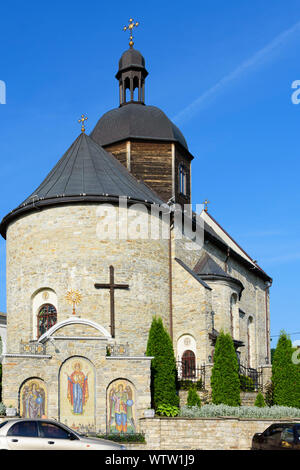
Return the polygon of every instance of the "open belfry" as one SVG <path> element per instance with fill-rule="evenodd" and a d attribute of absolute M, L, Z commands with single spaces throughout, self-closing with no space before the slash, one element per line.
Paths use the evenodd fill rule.
<path fill-rule="evenodd" d="M 184 207 L 191 204 L 191 166 L 193 158 L 183 134 L 161 109 L 146 103 L 146 81 L 148 74 L 144 57 L 133 46 L 133 28 L 139 24 L 131 18 L 124 30 L 130 33 L 129 49 L 122 54 L 116 76 L 119 94 L 119 105 L 102 116 L 90 134 L 86 134 L 87 116 L 78 114 L 80 134 L 40 185 L 25 201 L 3 218 L 0 229 L 6 241 L 7 257 L 7 346 L 3 361 L 3 400 L 5 404 L 15 406 L 22 417 L 44 417 L 55 418 L 77 430 L 116 433 L 139 433 L 139 421 L 151 404 L 150 381 L 151 358 L 145 355 L 150 326 L 154 316 L 161 317 L 171 337 L 178 366 L 179 378 L 202 379 L 209 393 L 215 341 L 222 330 L 231 334 L 240 363 L 245 368 L 270 370 L 270 333 L 269 290 L 272 280 L 214 219 L 208 211 L 208 200 L 198 218 L 192 211 L 183 212 L 195 229 L 202 226 L 204 243 L 195 243 L 193 232 L 182 229 L 180 238 L 174 227 L 174 207 Z M 153 225 L 168 236 L 150 236 Z"/>

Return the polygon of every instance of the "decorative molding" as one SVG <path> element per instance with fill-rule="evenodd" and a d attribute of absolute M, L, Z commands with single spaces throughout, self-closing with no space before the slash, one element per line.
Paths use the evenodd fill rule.
<path fill-rule="evenodd" d="M 109 360 L 150 360 L 154 359 L 154 357 L 148 356 L 106 356 L 106 359 Z"/>
<path fill-rule="evenodd" d="M 42 343 L 46 341 L 59 329 L 65 326 L 77 324 L 80 324 L 90 326 L 94 328 L 100 332 L 106 339 L 110 339 L 112 338 L 109 332 L 103 327 L 97 323 L 93 321 L 75 316 L 74 316 L 67 319 L 57 323 L 52 327 L 37 340 Z"/>
<path fill-rule="evenodd" d="M 54 340 L 95 340 L 108 341 L 108 338 L 101 336 L 79 336 L 52 336 L 51 338 Z"/>
<path fill-rule="evenodd" d="M 12 353 L 7 353 L 1 356 L 4 357 L 12 357 L 33 358 L 52 358 L 52 356 L 50 355 L 46 355 L 30 354 Z"/>
<path fill-rule="evenodd" d="M 46 355 L 46 346 L 43 344 L 36 341 L 32 341 L 26 342 L 21 341 L 20 346 L 20 354 L 24 354 L 29 355 L 29 354 L 34 355 Z"/>

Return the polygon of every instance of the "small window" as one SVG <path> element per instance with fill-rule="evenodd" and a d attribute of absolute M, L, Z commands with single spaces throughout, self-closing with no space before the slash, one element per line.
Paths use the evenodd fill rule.
<path fill-rule="evenodd" d="M 44 304 L 40 309 L 38 315 L 37 328 L 38 326 L 38 337 L 42 336 L 45 332 L 49 330 L 57 321 L 57 312 L 54 306 L 50 304 Z"/>
<path fill-rule="evenodd" d="M 190 350 L 187 350 L 183 353 L 182 358 L 182 378 L 187 379 L 195 377 L 196 373 L 196 358 L 194 352 Z"/>
<path fill-rule="evenodd" d="M 38 434 L 37 423 L 33 421 L 26 421 L 24 422 L 20 422 L 13 425 L 8 431 L 7 435 L 9 436 L 30 437 L 38 437 Z"/>
<path fill-rule="evenodd" d="M 187 173 L 185 168 L 182 163 L 179 166 L 179 190 L 180 194 L 186 195 L 187 193 Z"/>
<path fill-rule="evenodd" d="M 69 439 L 70 437 L 70 433 L 66 430 L 57 425 L 50 423 L 45 422 L 41 422 L 39 423 L 40 427 L 41 437 L 47 438 L 60 439 Z"/>

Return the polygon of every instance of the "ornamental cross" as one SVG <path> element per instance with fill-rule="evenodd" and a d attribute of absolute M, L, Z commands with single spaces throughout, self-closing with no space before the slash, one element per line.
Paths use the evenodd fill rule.
<path fill-rule="evenodd" d="M 111 335 L 114 339 L 115 335 L 115 304 L 114 299 L 115 301 L 114 293 L 115 289 L 129 289 L 129 285 L 127 284 L 115 284 L 114 281 L 114 268 L 115 267 L 111 266 L 109 267 L 110 273 L 110 282 L 107 284 L 97 283 L 94 285 L 96 289 L 109 289 L 110 291 L 110 321 Z"/>
<path fill-rule="evenodd" d="M 134 21 L 131 17 L 129 20 L 129 24 L 123 28 L 123 32 L 124 31 L 126 32 L 128 29 L 130 33 L 130 39 L 129 44 L 130 48 L 132 48 L 134 44 L 133 39 L 133 28 L 139 26 L 139 22 L 134 22 Z"/>
<path fill-rule="evenodd" d="M 80 292 L 72 289 L 68 291 L 65 298 L 69 304 L 73 305 L 73 315 L 76 315 L 75 306 L 80 304 L 81 300 L 82 300 L 82 296 Z"/>
<path fill-rule="evenodd" d="M 80 122 L 82 126 L 81 128 L 81 132 L 83 133 L 85 132 L 85 128 L 84 124 L 85 122 L 88 118 L 89 117 L 85 117 L 84 114 L 82 114 L 80 119 L 78 120 L 79 124 Z"/>
<path fill-rule="evenodd" d="M 206 200 L 203 202 L 204 206 L 204 211 L 207 212 L 208 212 L 208 203 L 209 205 L 210 201 Z"/>

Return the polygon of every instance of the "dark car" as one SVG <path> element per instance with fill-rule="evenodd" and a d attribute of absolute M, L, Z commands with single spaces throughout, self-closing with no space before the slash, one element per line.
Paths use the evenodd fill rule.
<path fill-rule="evenodd" d="M 300 423 L 275 423 L 270 426 L 262 433 L 257 433 L 253 436 L 252 443 L 252 450 L 300 450 Z"/>

